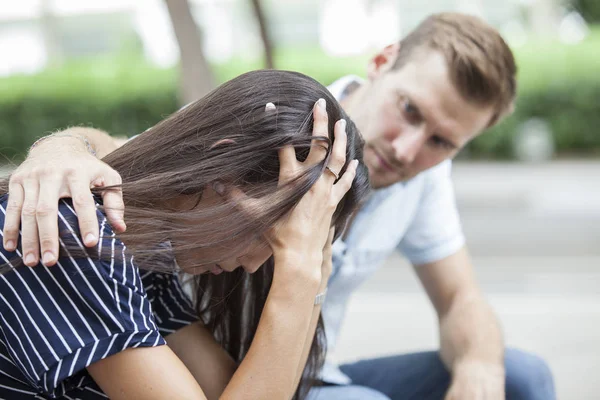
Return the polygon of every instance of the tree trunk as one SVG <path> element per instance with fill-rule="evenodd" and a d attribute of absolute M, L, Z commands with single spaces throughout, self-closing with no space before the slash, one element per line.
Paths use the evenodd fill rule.
<path fill-rule="evenodd" d="M 187 0 L 165 0 L 178 44 L 180 51 L 180 102 L 184 105 L 194 101 L 202 97 L 214 88 L 215 84 L 212 72 L 203 51 L 202 39 L 200 31 L 195 22 L 189 4 Z"/>
<path fill-rule="evenodd" d="M 47 65 L 51 67 L 58 67 L 62 65 L 64 60 L 64 56 L 59 33 L 59 22 L 53 12 L 52 7 L 51 0 L 43 0 L 40 5 L 40 18 L 41 28 L 43 35 L 44 44 L 47 56 Z"/>
<path fill-rule="evenodd" d="M 260 0 L 251 0 L 252 5 L 255 16 L 258 23 L 262 42 L 263 44 L 265 60 L 266 68 L 270 69 L 274 69 L 273 50 L 273 46 L 268 30 L 267 23 L 264 11 Z"/>

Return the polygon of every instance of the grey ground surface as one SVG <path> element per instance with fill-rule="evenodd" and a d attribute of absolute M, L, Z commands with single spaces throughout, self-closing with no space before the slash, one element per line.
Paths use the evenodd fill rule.
<path fill-rule="evenodd" d="M 499 163 L 456 163 L 453 174 L 457 198 L 466 235 L 480 282 L 501 320 L 508 345 L 533 352 L 545 358 L 554 372 L 559 399 L 600 399 L 600 383 L 597 378 L 600 370 L 600 162 L 562 161 L 538 165 Z M 339 359 L 344 360 L 437 348 L 438 336 L 435 315 L 410 266 L 400 256 L 393 256 L 353 297 L 336 354 Z M 376 333 L 365 334 L 366 327 L 378 329 Z"/>

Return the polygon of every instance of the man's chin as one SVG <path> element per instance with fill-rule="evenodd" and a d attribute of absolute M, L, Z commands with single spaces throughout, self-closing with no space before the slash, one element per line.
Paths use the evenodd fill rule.
<path fill-rule="evenodd" d="M 393 185 L 399 182 L 405 182 L 411 179 L 414 176 L 408 176 L 397 174 L 394 177 L 386 176 L 370 175 L 370 184 L 373 189 L 382 189 Z"/>

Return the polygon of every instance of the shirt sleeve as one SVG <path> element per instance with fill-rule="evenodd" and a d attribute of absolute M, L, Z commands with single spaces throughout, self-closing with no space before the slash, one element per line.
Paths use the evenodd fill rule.
<path fill-rule="evenodd" d="M 156 327 L 150 303 L 144 290 L 138 269 L 120 241 L 116 239 L 104 215 L 98 212 L 102 238 L 98 246 L 98 252 L 108 252 L 110 259 L 85 258 L 67 253 L 59 258 L 57 265 L 49 268 L 39 265 L 33 268 L 17 267 L 0 276 L 0 333 L 13 360 L 29 383 L 42 393 L 54 397 L 63 393 L 75 384 L 75 375 L 93 363 L 129 348 L 161 345 L 166 343 Z M 59 229 L 62 233 L 61 247 L 67 239 L 82 247 L 75 213 L 69 201 L 62 201 L 59 210 Z"/>
<path fill-rule="evenodd" d="M 398 247 L 399 251 L 405 255 L 413 265 L 419 265 L 440 260 L 455 253 L 465 244 L 465 240 L 456 204 L 451 177 L 451 161 L 446 161 L 429 171 L 424 184 L 422 195 L 417 212 L 406 233 Z"/>

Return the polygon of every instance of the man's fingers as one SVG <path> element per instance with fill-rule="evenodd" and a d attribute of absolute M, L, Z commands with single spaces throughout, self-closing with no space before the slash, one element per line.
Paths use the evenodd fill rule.
<path fill-rule="evenodd" d="M 326 109 L 326 101 L 323 99 L 319 99 L 316 103 L 313 109 L 313 136 L 319 137 L 329 137 L 328 130 L 328 117 Z M 316 140 L 312 144 L 311 149 L 305 161 L 309 164 L 315 164 L 321 161 L 326 156 L 327 152 L 324 141 Z"/>
<path fill-rule="evenodd" d="M 19 234 L 19 229 L 21 220 L 21 216 L 24 198 L 24 189 L 20 183 L 9 183 L 9 195 L 7 205 L 4 227 L 3 228 L 3 243 L 5 250 L 11 252 L 17 249 Z"/>
<path fill-rule="evenodd" d="M 32 267 L 39 263 L 39 250 L 37 216 L 37 210 L 39 190 L 38 181 L 33 179 L 26 179 L 23 184 L 24 192 L 24 199 L 21 217 L 21 230 L 22 234 L 21 238 L 22 250 L 22 254 L 25 265 Z"/>
<path fill-rule="evenodd" d="M 125 207 L 123 199 L 122 191 L 120 187 L 104 191 L 102 194 L 105 212 L 108 219 L 115 232 L 120 233 L 124 232 L 126 229 L 126 225 L 124 219 L 124 209 Z M 112 179 L 108 179 L 106 182 L 106 186 L 120 185 L 122 183 L 120 176 L 117 176 Z"/>
<path fill-rule="evenodd" d="M 57 260 L 59 251 L 58 214 L 58 205 L 60 194 L 60 186 L 59 182 L 48 178 L 40 181 L 38 201 L 36 209 L 36 219 L 39 237 L 42 261 L 44 265 L 51 266 L 55 264 Z"/>
<path fill-rule="evenodd" d="M 95 201 L 91 193 L 88 182 L 76 180 L 70 180 L 69 184 L 73 205 L 77 215 L 81 236 L 86 247 L 92 247 L 98 244 L 98 230 L 99 232 L 98 221 L 96 210 Z"/>

